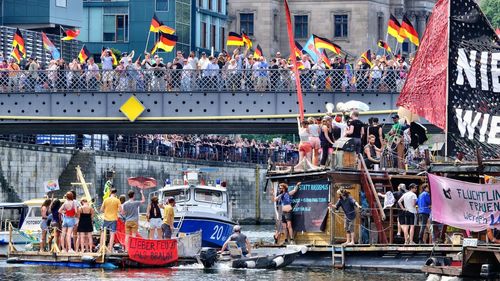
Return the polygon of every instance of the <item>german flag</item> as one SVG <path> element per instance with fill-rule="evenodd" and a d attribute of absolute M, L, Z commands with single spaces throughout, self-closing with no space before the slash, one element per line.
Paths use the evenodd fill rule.
<path fill-rule="evenodd" d="M 237 33 L 233 32 L 229 32 L 227 42 L 227 46 L 243 46 L 244 44 L 244 42 L 242 36 Z"/>
<path fill-rule="evenodd" d="M 177 35 L 167 34 L 160 32 L 160 36 L 159 40 L 155 45 L 151 53 L 152 54 L 154 54 L 158 49 L 162 49 L 166 52 L 171 52 L 175 46 L 176 43 L 178 39 Z"/>
<path fill-rule="evenodd" d="M 175 29 L 172 28 L 165 25 L 161 25 L 159 28 L 159 32 L 165 33 L 167 34 L 171 34 L 171 35 L 175 33 Z"/>
<path fill-rule="evenodd" d="M 244 43 L 247 47 L 247 49 L 250 49 L 252 46 L 252 42 L 248 36 L 243 32 L 242 33 L 242 39 Z"/>
<path fill-rule="evenodd" d="M 387 33 L 397 39 L 398 42 L 401 43 L 403 42 L 405 38 L 401 37 L 400 34 L 400 30 L 401 26 L 399 22 L 396 18 L 396 17 L 391 14 L 389 19 Z"/>
<path fill-rule="evenodd" d="M 14 58 L 15 58 L 18 64 L 19 64 L 23 56 L 23 53 L 19 50 L 18 46 L 14 47 L 13 48 L 10 55 Z"/>
<path fill-rule="evenodd" d="M 60 40 L 67 41 L 72 40 L 77 38 L 80 33 L 80 30 L 76 29 L 78 30 L 65 29 L 61 27 L 64 32 L 67 35 Z"/>
<path fill-rule="evenodd" d="M 301 57 L 302 55 L 303 46 L 298 42 L 296 41 L 294 41 L 295 47 L 294 45 L 294 50 L 291 52 L 294 53 L 296 57 Z"/>
<path fill-rule="evenodd" d="M 18 49 L 23 55 L 23 57 L 26 57 L 26 53 L 25 44 L 23 37 L 19 29 L 20 28 L 17 28 L 15 33 L 14 33 L 12 46 L 15 48 L 18 47 Z"/>
<path fill-rule="evenodd" d="M 362 58 L 367 62 L 365 63 L 368 63 L 371 69 L 373 66 L 373 64 L 371 60 L 371 52 L 372 51 L 368 50 L 362 54 L 361 57 Z"/>
<path fill-rule="evenodd" d="M 90 53 L 86 47 L 87 46 L 83 45 L 82 48 L 79 53 L 78 58 L 80 62 L 80 63 L 84 63 L 89 58 L 91 54 Z"/>
<path fill-rule="evenodd" d="M 258 59 L 259 58 L 263 56 L 263 53 L 261 48 L 259 44 L 258 44 L 254 52 L 254 58 Z"/>
<path fill-rule="evenodd" d="M 162 22 L 157 18 L 156 14 L 154 14 L 150 25 L 150 32 L 155 32 L 155 33 L 159 32 L 159 29 L 161 25 L 162 27 Z"/>
<path fill-rule="evenodd" d="M 321 53 L 321 59 L 324 63 L 326 68 L 329 69 L 331 68 L 330 60 L 329 59 L 325 49 L 323 49 L 323 51 Z"/>
<path fill-rule="evenodd" d="M 400 31 L 400 36 L 402 34 L 404 37 L 410 39 L 408 40 L 414 44 L 414 45 L 419 46 L 419 41 L 418 34 L 412 25 L 409 19 L 405 15 L 403 18 Z"/>
<path fill-rule="evenodd" d="M 392 51 L 389 45 L 387 45 L 389 44 L 381 40 L 379 40 L 377 44 L 378 46 L 379 47 L 385 49 L 387 52 L 391 53 Z"/>
<path fill-rule="evenodd" d="M 318 49 L 326 49 L 331 51 L 338 55 L 340 54 L 341 50 L 341 48 L 340 47 L 329 40 L 325 38 L 320 37 L 316 35 L 312 35 L 314 36 L 314 44 L 317 50 Z"/>

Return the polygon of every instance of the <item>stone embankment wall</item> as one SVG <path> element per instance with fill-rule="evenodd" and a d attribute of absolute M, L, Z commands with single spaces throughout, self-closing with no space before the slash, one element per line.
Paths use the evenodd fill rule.
<path fill-rule="evenodd" d="M 158 184 L 162 186 L 165 179 L 180 178 L 184 169 L 202 169 L 206 168 L 216 170 L 209 174 L 212 180 L 218 178 L 227 182 L 227 187 L 231 203 L 233 219 L 242 223 L 272 222 L 274 214 L 269 192 L 264 193 L 266 167 L 261 165 L 223 162 L 201 161 L 166 157 L 99 151 L 77 153 L 89 153 L 93 157 L 87 157 L 90 161 L 94 161 L 93 165 L 85 165 L 92 170 L 82 172 L 91 184 L 91 193 L 100 203 L 107 172 L 111 170 L 115 170 L 114 183 L 120 194 L 124 194 L 131 188 L 127 183 L 127 177 L 142 176 L 152 177 L 158 180 Z M 44 193 L 43 182 L 51 179 L 58 179 L 68 165 L 76 151 L 43 146 L 0 142 L 0 202 L 12 202 L 43 197 Z M 61 188 L 68 190 L 70 186 L 61 186 Z M 81 192 L 77 187 L 77 194 Z"/>

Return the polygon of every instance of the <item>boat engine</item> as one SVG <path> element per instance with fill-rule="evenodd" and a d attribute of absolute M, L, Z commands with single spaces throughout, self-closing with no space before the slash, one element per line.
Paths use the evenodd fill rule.
<path fill-rule="evenodd" d="M 218 254 L 217 255 L 217 250 L 213 248 L 208 248 L 204 247 L 206 248 L 202 248 L 199 255 L 199 259 L 205 268 L 210 268 L 216 263 Z"/>

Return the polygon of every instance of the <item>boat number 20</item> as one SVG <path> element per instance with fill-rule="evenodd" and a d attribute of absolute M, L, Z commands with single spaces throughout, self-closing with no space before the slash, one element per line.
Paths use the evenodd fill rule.
<path fill-rule="evenodd" d="M 223 234 L 224 227 L 223 226 L 215 225 L 213 229 L 213 233 L 210 237 L 210 239 L 219 240 L 220 240 Z"/>

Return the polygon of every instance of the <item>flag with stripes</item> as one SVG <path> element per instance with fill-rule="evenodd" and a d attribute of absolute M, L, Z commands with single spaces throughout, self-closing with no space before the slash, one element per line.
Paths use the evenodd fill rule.
<path fill-rule="evenodd" d="M 361 57 L 362 58 L 364 59 L 367 64 L 369 64 L 370 68 L 374 67 L 373 66 L 373 64 L 371 58 L 371 50 L 368 50 L 362 54 Z"/>
<path fill-rule="evenodd" d="M 15 32 L 13 37 L 13 41 L 12 45 L 15 49 L 17 47 L 20 52 L 22 53 L 22 57 L 24 57 L 25 58 L 27 54 L 26 53 L 25 42 L 23 37 L 18 27 Z"/>
<path fill-rule="evenodd" d="M 23 53 L 20 51 L 18 46 L 14 46 L 12 50 L 10 55 L 16 60 L 18 64 L 19 64 L 23 56 Z"/>
<path fill-rule="evenodd" d="M 327 39 L 313 34 L 314 38 L 314 44 L 317 50 L 318 49 L 326 49 L 331 51 L 338 55 L 340 54 L 341 50 L 341 48 L 337 45 L 331 41 Z"/>
<path fill-rule="evenodd" d="M 244 44 L 244 42 L 242 37 L 240 34 L 233 32 L 229 32 L 227 42 L 227 46 L 243 46 Z"/>
<path fill-rule="evenodd" d="M 42 34 L 42 42 L 45 49 L 51 53 L 52 58 L 56 60 L 60 58 L 60 54 L 56 47 L 55 46 L 43 31 Z"/>
<path fill-rule="evenodd" d="M 175 46 L 178 39 L 178 37 L 177 36 L 172 34 L 168 34 L 160 32 L 160 37 L 158 41 L 155 45 L 151 53 L 152 54 L 153 54 L 159 49 L 160 49 L 166 52 L 171 52 Z"/>
<path fill-rule="evenodd" d="M 387 33 L 396 39 L 397 39 L 398 42 L 401 43 L 403 42 L 405 38 L 401 37 L 399 33 L 400 33 L 400 30 L 401 26 L 399 22 L 394 15 L 391 14 L 389 19 Z"/>
<path fill-rule="evenodd" d="M 247 47 L 247 49 L 250 49 L 252 46 L 252 42 L 246 33 L 242 32 L 242 39 L 244 43 Z"/>
<path fill-rule="evenodd" d="M 392 51 L 390 47 L 387 42 L 385 42 L 381 40 L 379 40 L 377 44 L 378 46 L 379 47 L 384 49 L 388 52 L 391 53 Z"/>
<path fill-rule="evenodd" d="M 90 53 L 86 47 L 87 46 L 83 45 L 79 53 L 78 58 L 80 62 L 80 63 L 84 63 L 89 58 L 91 54 Z"/>
<path fill-rule="evenodd" d="M 408 38 L 410 42 L 417 46 L 419 46 L 419 39 L 417 31 L 415 29 L 408 18 L 407 19 L 406 14 L 403 18 L 401 25 L 400 33 L 399 34 L 406 38 Z"/>
<path fill-rule="evenodd" d="M 263 56 L 263 52 L 262 49 L 259 44 L 258 44 L 254 52 L 254 55 L 253 55 L 255 59 L 257 59 Z"/>
<path fill-rule="evenodd" d="M 332 68 L 331 67 L 330 59 L 329 59 L 325 49 L 324 48 L 321 54 L 321 59 L 325 65 L 326 68 L 328 69 Z"/>
<path fill-rule="evenodd" d="M 65 37 L 61 38 L 61 40 L 66 41 L 72 40 L 77 38 L 79 36 L 80 32 L 81 31 L 77 29 L 75 30 L 69 29 L 65 29 L 61 27 L 63 31 L 66 35 Z"/>
<path fill-rule="evenodd" d="M 301 44 L 299 42 L 295 41 L 294 40 L 295 47 L 294 45 L 294 50 L 291 52 L 296 55 L 294 56 L 296 57 L 300 57 L 302 56 L 302 52 L 303 48 Z"/>

